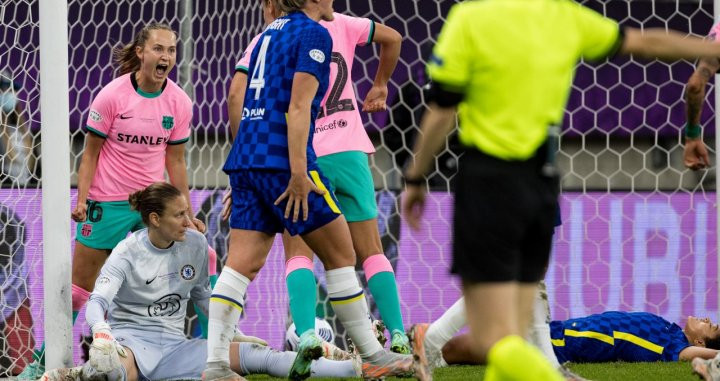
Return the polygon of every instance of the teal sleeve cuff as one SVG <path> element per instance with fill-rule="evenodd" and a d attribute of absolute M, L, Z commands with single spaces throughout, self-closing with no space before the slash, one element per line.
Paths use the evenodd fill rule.
<path fill-rule="evenodd" d="M 168 141 L 167 144 L 170 145 L 176 145 L 183 144 L 189 141 L 189 135 L 188 137 L 183 139 L 172 141 Z"/>
<path fill-rule="evenodd" d="M 103 138 L 107 138 L 107 135 L 91 127 L 86 125 L 86 130 L 94 134 Z"/>
<path fill-rule="evenodd" d="M 684 128 L 684 131 L 685 137 L 693 139 L 700 137 L 702 133 L 702 129 L 700 125 L 693 124 L 689 123 L 687 123 Z"/>

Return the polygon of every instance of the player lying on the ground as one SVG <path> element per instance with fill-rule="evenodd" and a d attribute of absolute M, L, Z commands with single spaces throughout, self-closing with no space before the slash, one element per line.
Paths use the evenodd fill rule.
<path fill-rule="evenodd" d="M 671 361 L 688 361 L 696 357 L 703 359 L 712 359 L 720 348 L 720 329 L 707 318 L 702 319 L 690 316 L 684 328 L 670 322 L 655 314 L 644 312 L 628 312 L 610 311 L 585 317 L 550 322 L 550 326 L 552 346 L 559 362 L 608 362 L 615 361 L 638 362 Z M 464 334 L 452 338 L 439 346 L 424 336 L 424 346 L 425 356 L 442 348 L 442 358 L 431 362 L 438 367 L 448 364 L 478 364 L 482 362 L 471 351 L 470 335 Z M 429 355 L 429 360 L 438 356 Z"/>
<path fill-rule="evenodd" d="M 44 380 L 93 379 L 121 380 L 158 379 L 200 379 L 207 356 L 206 340 L 186 338 L 183 331 L 187 301 L 191 300 L 206 312 L 211 291 L 209 284 L 207 242 L 203 235 L 188 228 L 191 224 L 188 214 L 188 202 L 179 190 L 168 183 L 156 183 L 130 196 L 130 205 L 141 214 L 144 223 L 148 228 L 136 232 L 119 243 L 103 267 L 87 304 L 86 317 L 93 334 L 89 361 L 82 367 L 46 372 Z M 278 377 L 286 377 L 296 356 L 293 352 L 277 352 L 258 344 L 234 343 L 229 348 L 232 369 L 242 374 L 263 372 Z M 352 360 L 333 361 L 322 358 L 311 363 L 311 374 L 325 377 L 358 377 L 360 365 Z"/>

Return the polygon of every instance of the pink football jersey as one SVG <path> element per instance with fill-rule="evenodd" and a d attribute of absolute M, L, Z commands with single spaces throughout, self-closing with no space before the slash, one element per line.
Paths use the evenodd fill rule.
<path fill-rule="evenodd" d="M 131 78 L 131 73 L 117 78 L 104 87 L 93 101 L 87 121 L 87 130 L 106 139 L 99 154 L 96 172 L 89 190 L 88 198 L 97 201 L 127 201 L 129 194 L 141 189 L 154 182 L 164 181 L 165 153 L 167 145 L 182 144 L 188 141 L 190 132 L 189 126 L 192 118 L 192 102 L 185 92 L 177 85 L 169 79 L 161 92 L 150 94 L 136 90 L 136 84 Z"/>
<path fill-rule="evenodd" d="M 313 143 L 313 147 L 318 157 L 340 152 L 351 151 L 361 151 L 367 153 L 374 153 L 375 149 L 364 128 L 358 107 L 356 95 L 353 88 L 351 75 L 356 46 L 372 43 L 374 24 L 370 19 L 353 17 L 336 13 L 332 22 L 320 21 L 321 25 L 328 29 L 333 41 L 332 58 L 330 69 L 330 84 L 321 104 L 321 110 L 316 119 Z"/>
<path fill-rule="evenodd" d="M 720 32 L 720 22 L 714 24 L 708 34 L 708 38 L 715 40 L 718 40 Z"/>
<path fill-rule="evenodd" d="M 235 71 L 242 71 L 246 73 L 248 72 L 250 60 L 252 52 L 258 41 L 262 33 L 255 36 L 247 47 L 242 54 L 240 59 L 237 63 L 235 67 Z"/>

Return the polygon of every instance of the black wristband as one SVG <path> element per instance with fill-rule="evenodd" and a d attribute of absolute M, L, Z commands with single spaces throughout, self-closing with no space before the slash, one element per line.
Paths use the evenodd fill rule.
<path fill-rule="evenodd" d="M 450 89 L 449 87 L 434 81 L 429 84 L 429 88 L 425 93 L 426 101 L 429 103 L 435 102 L 439 106 L 444 108 L 457 106 L 464 98 L 464 94 L 457 89 Z"/>
<path fill-rule="evenodd" d="M 413 178 L 403 177 L 404 182 L 406 185 L 417 186 L 421 186 L 426 184 L 426 179 L 423 177 Z"/>

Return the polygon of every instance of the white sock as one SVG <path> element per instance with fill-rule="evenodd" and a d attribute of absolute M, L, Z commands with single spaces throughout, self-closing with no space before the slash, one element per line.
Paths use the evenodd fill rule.
<path fill-rule="evenodd" d="M 297 354 L 296 352 L 280 352 L 263 345 L 248 343 L 239 343 L 239 361 L 242 374 L 267 374 L 273 377 L 284 378 L 288 377 L 289 372 Z M 311 367 L 311 377 L 353 378 L 358 376 L 354 368 L 352 360 L 340 361 L 335 361 L 321 358 L 312 362 Z"/>
<path fill-rule="evenodd" d="M 209 304 L 208 333 L 208 356 L 207 363 L 221 363 L 229 366 L 229 346 L 242 311 L 245 294 L 251 280 L 226 265 L 222 271 L 213 290 Z"/>
<path fill-rule="evenodd" d="M 538 286 L 533 303 L 533 319 L 530 327 L 528 331 L 528 341 L 540 349 L 549 362 L 555 367 L 559 367 L 560 365 L 554 352 L 552 344 L 549 326 L 550 320 L 550 311 L 545 282 L 541 281 Z"/>
<path fill-rule="evenodd" d="M 464 297 L 461 297 L 441 316 L 430 325 L 425 337 L 425 344 L 431 346 L 436 349 L 441 350 L 444 345 L 463 327 L 467 324 Z"/>
<path fill-rule="evenodd" d="M 377 339 L 373 333 L 367 303 L 353 267 L 349 266 L 326 271 L 326 281 L 328 294 L 333 310 L 353 341 L 360 354 L 364 358 L 383 350 Z"/>

